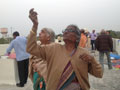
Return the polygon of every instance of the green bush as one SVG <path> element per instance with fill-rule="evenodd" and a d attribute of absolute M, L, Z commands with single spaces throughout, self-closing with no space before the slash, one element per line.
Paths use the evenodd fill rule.
<path fill-rule="evenodd" d="M 7 44 L 11 42 L 12 38 L 0 38 L 0 44 Z"/>
<path fill-rule="evenodd" d="M 120 39 L 120 31 L 116 31 L 108 30 L 109 31 L 111 36 L 113 37 L 111 38 L 115 38 Z"/>

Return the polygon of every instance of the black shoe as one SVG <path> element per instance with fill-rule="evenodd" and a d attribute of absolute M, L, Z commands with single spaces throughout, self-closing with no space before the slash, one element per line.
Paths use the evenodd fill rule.
<path fill-rule="evenodd" d="M 16 86 L 19 87 L 24 87 L 24 84 L 17 83 Z"/>

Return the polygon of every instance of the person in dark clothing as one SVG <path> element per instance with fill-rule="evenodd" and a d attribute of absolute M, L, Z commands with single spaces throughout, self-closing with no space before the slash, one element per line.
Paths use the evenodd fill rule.
<path fill-rule="evenodd" d="M 101 64 L 104 71 L 104 66 L 103 61 L 104 63 L 104 52 L 106 54 L 108 62 L 108 68 L 111 69 L 112 69 L 112 66 L 110 58 L 110 52 L 114 51 L 113 50 L 113 41 L 111 36 L 106 34 L 105 30 L 102 30 L 101 33 L 102 34 L 97 37 L 95 45 L 96 45 L 96 48 L 99 52 L 99 61 Z"/>

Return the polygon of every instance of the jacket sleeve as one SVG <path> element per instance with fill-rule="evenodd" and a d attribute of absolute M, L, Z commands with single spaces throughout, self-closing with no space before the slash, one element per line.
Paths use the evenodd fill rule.
<path fill-rule="evenodd" d="M 99 38 L 98 36 L 95 42 L 95 46 L 97 50 L 99 50 L 98 41 L 99 43 Z"/>
<path fill-rule="evenodd" d="M 88 72 L 94 76 L 97 77 L 102 78 L 103 74 L 102 66 L 96 61 L 94 57 L 92 57 L 92 62 L 88 64 Z"/>
<path fill-rule="evenodd" d="M 14 47 L 14 39 L 10 44 L 6 51 L 7 53 L 8 55 Z"/>
<path fill-rule="evenodd" d="M 39 58 L 43 58 L 41 59 L 47 60 L 47 51 L 48 53 L 50 49 L 51 50 L 51 54 L 50 52 L 51 55 L 53 50 L 49 48 L 51 48 L 52 47 L 48 45 L 42 46 L 37 44 L 36 33 L 34 31 L 30 31 L 30 35 L 29 33 L 28 38 L 27 44 L 26 51 L 32 55 L 37 56 Z M 49 54 L 49 56 L 50 56 L 50 55 Z"/>
<path fill-rule="evenodd" d="M 113 51 L 113 41 L 111 36 L 109 36 L 109 43 L 111 51 Z"/>

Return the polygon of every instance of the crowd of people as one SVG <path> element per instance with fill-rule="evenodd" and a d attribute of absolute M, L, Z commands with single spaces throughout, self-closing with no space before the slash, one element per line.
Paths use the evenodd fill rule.
<path fill-rule="evenodd" d="M 102 29 L 100 35 L 97 34 L 94 29 L 91 34 L 90 33 L 84 29 L 79 29 L 77 25 L 72 24 L 67 26 L 63 32 L 63 40 L 65 44 L 64 45 L 56 43 L 55 42 L 55 34 L 53 30 L 49 28 L 43 28 L 39 34 L 39 38 L 40 42 L 38 43 L 36 38 L 38 26 L 37 12 L 34 11 L 34 9 L 31 9 L 29 13 L 29 17 L 33 24 L 31 31 L 27 38 L 21 36 L 20 37 L 18 32 L 13 32 L 14 39 L 10 44 L 7 50 L 8 55 L 14 47 L 16 54 L 16 59 L 18 64 L 18 68 L 20 83 L 16 84 L 19 87 L 24 87 L 24 85 L 27 81 L 28 75 L 32 82 L 33 82 L 33 86 L 34 90 L 88 90 L 90 89 L 89 78 L 88 73 L 89 73 L 94 76 L 100 78 L 102 78 L 104 69 L 104 63 L 103 65 L 104 59 L 104 52 L 107 56 L 108 64 L 108 68 L 112 70 L 112 66 L 110 58 L 110 54 L 113 50 L 113 43 L 112 38 L 109 34 L 109 33 Z M 88 50 L 88 43 L 90 37 L 91 43 L 91 51 L 99 50 L 99 62 L 94 58 Z"/>

